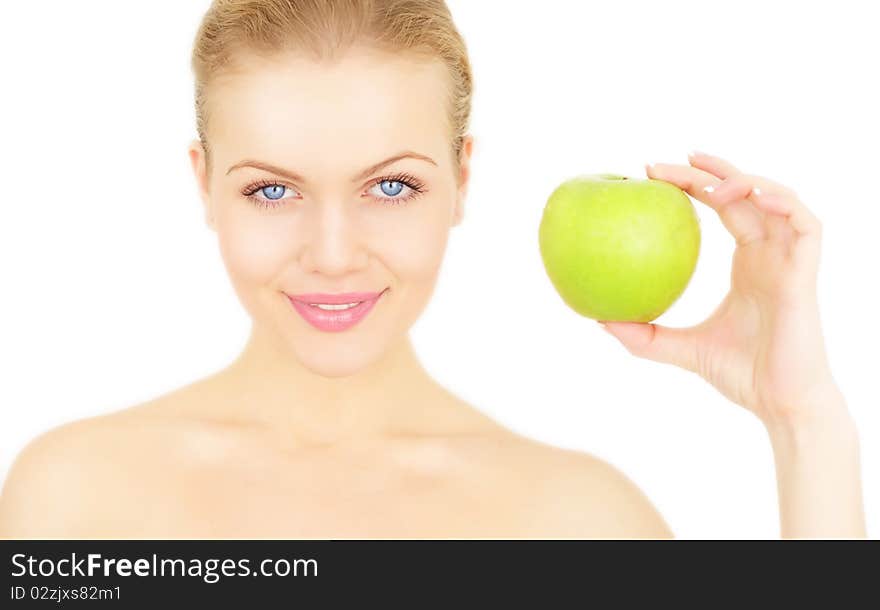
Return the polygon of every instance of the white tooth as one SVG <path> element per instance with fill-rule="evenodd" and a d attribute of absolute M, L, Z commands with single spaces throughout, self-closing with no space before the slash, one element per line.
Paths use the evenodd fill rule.
<path fill-rule="evenodd" d="M 356 306 L 360 304 L 360 302 L 345 304 L 310 304 L 324 310 L 342 310 L 351 308 Z"/>

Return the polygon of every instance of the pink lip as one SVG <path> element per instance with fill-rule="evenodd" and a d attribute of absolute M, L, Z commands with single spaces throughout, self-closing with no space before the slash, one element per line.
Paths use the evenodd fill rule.
<path fill-rule="evenodd" d="M 308 304 L 318 303 L 323 304 L 344 304 L 372 300 L 381 295 L 381 292 L 353 292 L 349 293 L 339 293 L 335 294 L 323 293 L 311 293 L 291 295 L 286 295 L 293 300 L 299 301 Z"/>
<path fill-rule="evenodd" d="M 359 292 L 332 294 L 322 293 L 314 293 L 291 295 L 285 295 L 299 314 L 314 327 L 326 332 L 337 332 L 346 330 L 356 324 L 368 314 L 378 300 L 387 289 L 380 292 Z M 358 302 L 361 304 L 349 309 L 330 311 L 321 309 L 312 305 L 312 303 L 329 304 L 344 304 Z"/>

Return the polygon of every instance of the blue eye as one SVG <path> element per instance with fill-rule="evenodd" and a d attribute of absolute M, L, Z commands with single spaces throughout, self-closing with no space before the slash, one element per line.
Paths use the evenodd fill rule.
<path fill-rule="evenodd" d="M 390 197 L 395 197 L 403 190 L 404 186 L 403 182 L 396 181 L 384 180 L 380 183 L 380 187 L 384 194 Z"/>
<path fill-rule="evenodd" d="M 292 197 L 284 197 L 286 191 L 290 191 L 294 198 L 296 198 L 296 192 L 292 189 L 274 181 L 263 180 L 246 188 L 243 193 L 247 198 L 260 207 L 271 208 L 277 207 L 283 205 L 285 199 Z"/>
<path fill-rule="evenodd" d="M 285 186 L 275 184 L 270 186 L 264 187 L 260 190 L 268 199 L 272 200 L 276 200 L 281 198 L 286 190 Z"/>
<path fill-rule="evenodd" d="M 374 181 L 371 187 L 370 191 L 376 198 L 385 203 L 397 204 L 405 202 L 412 199 L 425 191 L 423 184 L 411 175 L 406 173 L 402 173 L 391 176 L 387 176 Z M 378 187 L 378 191 L 372 190 Z"/>

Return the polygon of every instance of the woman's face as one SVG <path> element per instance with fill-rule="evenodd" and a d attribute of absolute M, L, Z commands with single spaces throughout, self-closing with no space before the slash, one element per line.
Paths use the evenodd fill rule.
<path fill-rule="evenodd" d="M 453 160 L 446 108 L 448 75 L 444 66 L 359 48 L 331 65 L 293 56 L 271 61 L 253 59 L 240 71 L 212 84 L 207 140 L 212 149 L 211 174 L 206 176 L 204 152 L 196 140 L 189 151 L 206 209 L 207 223 L 216 231 L 224 263 L 239 297 L 258 329 L 314 372 L 330 377 L 349 375 L 379 359 L 384 352 L 403 339 L 428 302 L 436 282 L 450 229 L 461 220 L 472 141 L 467 137 L 460 163 Z M 315 293 L 341 294 L 355 292 L 382 293 L 352 311 L 369 311 L 353 325 L 345 324 L 353 312 L 320 308 L 290 297 Z"/>

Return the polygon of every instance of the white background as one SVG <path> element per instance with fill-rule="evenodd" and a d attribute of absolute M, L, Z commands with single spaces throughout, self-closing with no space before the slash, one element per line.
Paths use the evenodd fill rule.
<path fill-rule="evenodd" d="M 412 332 L 418 352 L 431 373 L 450 389 L 509 427 L 549 443 L 590 452 L 619 467 L 642 488 L 681 538 L 773 538 L 779 533 L 772 451 L 760 422 L 692 373 L 630 356 L 614 338 L 564 306 L 544 273 L 537 245 L 537 227 L 546 198 L 559 182 L 576 174 L 609 171 L 644 177 L 644 162 L 685 163 L 689 149 L 705 150 L 795 189 L 825 228 L 819 287 L 825 334 L 832 368 L 860 428 L 869 535 L 880 529 L 880 403 L 876 383 L 878 327 L 878 120 L 877 60 L 880 50 L 870 3 L 837 1 L 831 11 L 821 3 L 580 1 L 506 2 L 455 0 L 449 6 L 468 44 L 476 80 L 472 130 L 477 141 L 465 222 L 454 230 L 434 298 Z M 0 477 L 26 442 L 40 432 L 70 420 L 124 408 L 186 384 L 227 365 L 243 346 L 250 324 L 229 283 L 213 236 L 205 224 L 185 148 L 194 135 L 190 47 L 207 0 L 137 2 L 8 2 L 0 27 L 3 69 L 0 246 L 2 288 L 0 338 Z M 695 274 L 683 296 L 656 322 L 673 326 L 693 325 L 709 314 L 726 293 L 734 241 L 711 210 L 697 201 L 704 244 Z M 481 302 L 505 302 L 493 315 L 480 314 Z"/>

